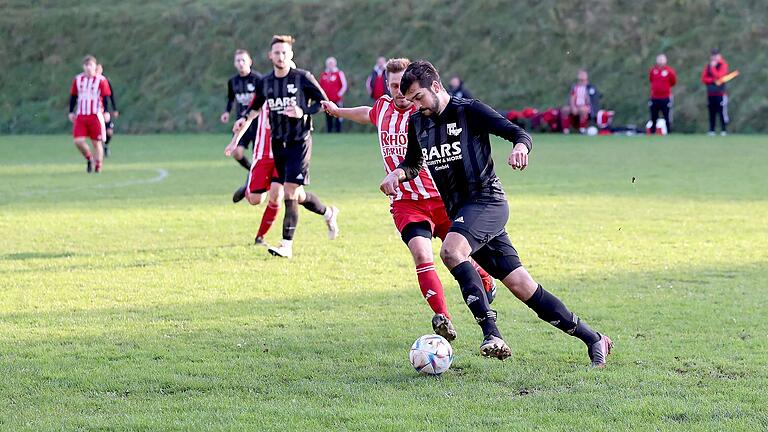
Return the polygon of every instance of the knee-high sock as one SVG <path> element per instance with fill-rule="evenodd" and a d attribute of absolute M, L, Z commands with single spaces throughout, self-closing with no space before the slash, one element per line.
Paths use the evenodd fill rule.
<path fill-rule="evenodd" d="M 434 313 L 444 315 L 450 319 L 445 299 L 443 286 L 435 270 L 434 262 L 421 264 L 416 266 L 417 277 L 422 294 Z"/>
<path fill-rule="evenodd" d="M 324 215 L 327 208 L 320 200 L 316 195 L 310 192 L 306 192 L 306 199 L 300 204 L 308 210 L 312 212 L 320 215 Z"/>
<path fill-rule="evenodd" d="M 295 232 L 299 217 L 298 203 L 297 200 L 291 200 L 285 199 L 285 212 L 283 224 L 283 239 L 288 240 L 292 240 Z"/>
<path fill-rule="evenodd" d="M 524 303 L 536 313 L 538 317 L 570 335 L 581 339 L 585 344 L 590 345 L 598 341 L 600 336 L 566 307 L 557 297 L 547 291 L 539 284 L 533 296 Z"/>
<path fill-rule="evenodd" d="M 276 218 L 279 207 L 278 205 L 272 203 L 268 203 L 262 217 L 260 226 L 257 233 L 257 237 L 264 237 L 272 225 Z"/>
<path fill-rule="evenodd" d="M 251 164 L 248 158 L 244 155 L 241 159 L 236 159 L 239 164 L 245 169 L 250 171 L 251 167 Z"/>
<path fill-rule="evenodd" d="M 487 293 L 492 290 L 493 284 L 493 278 L 473 260 L 470 258 L 470 262 L 475 269 L 478 273 L 482 281 L 483 287 Z"/>
<path fill-rule="evenodd" d="M 480 276 L 469 261 L 465 261 L 451 269 L 451 273 L 459 284 L 463 296 L 465 301 L 476 320 L 481 327 L 485 337 L 490 335 L 501 337 L 496 324 L 496 313 L 491 309 L 483 288 Z"/>

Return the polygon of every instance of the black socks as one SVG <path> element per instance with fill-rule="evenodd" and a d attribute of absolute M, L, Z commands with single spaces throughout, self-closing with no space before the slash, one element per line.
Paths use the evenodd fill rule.
<path fill-rule="evenodd" d="M 312 212 L 320 215 L 324 215 L 326 211 L 326 207 L 320 200 L 317 196 L 310 192 L 306 192 L 306 199 L 300 204 L 308 210 Z"/>
<path fill-rule="evenodd" d="M 295 232 L 299 217 L 299 205 L 297 200 L 291 200 L 287 199 L 284 201 L 285 205 L 285 211 L 283 225 L 283 239 L 288 240 L 292 240 Z"/>
<path fill-rule="evenodd" d="M 496 312 L 491 309 L 484 290 L 480 276 L 469 261 L 465 261 L 451 269 L 451 273 L 459 284 L 462 294 L 467 305 L 478 323 L 481 327 L 485 337 L 492 335 L 497 337 L 501 337 L 500 333 L 496 325 Z"/>
<path fill-rule="evenodd" d="M 240 159 L 236 159 L 239 164 L 244 168 L 249 171 L 250 171 L 251 167 L 251 163 L 250 162 L 246 156 L 244 156 Z"/>
<path fill-rule="evenodd" d="M 549 323 L 568 334 L 580 339 L 589 346 L 599 340 L 600 336 L 566 307 L 557 297 L 545 290 L 539 285 L 536 291 L 530 299 L 524 303 L 535 312 L 536 312 L 539 318 Z"/>

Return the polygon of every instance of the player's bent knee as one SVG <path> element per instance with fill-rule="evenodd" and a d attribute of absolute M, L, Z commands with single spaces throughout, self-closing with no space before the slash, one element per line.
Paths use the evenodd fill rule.
<path fill-rule="evenodd" d="M 440 257 L 443 262 L 449 269 L 454 267 L 462 262 L 466 260 L 467 257 L 463 256 L 458 250 L 444 245 L 440 251 Z"/>
<path fill-rule="evenodd" d="M 246 200 L 252 205 L 256 205 L 260 204 L 263 200 L 263 193 L 250 193 L 250 192 L 246 194 Z"/>

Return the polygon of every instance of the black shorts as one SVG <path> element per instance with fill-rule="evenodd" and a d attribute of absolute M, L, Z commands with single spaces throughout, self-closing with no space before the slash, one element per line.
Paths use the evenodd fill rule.
<path fill-rule="evenodd" d="M 110 118 L 110 120 L 109 122 L 105 122 L 105 128 L 108 129 L 114 129 L 114 123 Z"/>
<path fill-rule="evenodd" d="M 466 238 L 472 249 L 471 255 L 474 260 L 494 278 L 501 280 L 514 270 L 522 265 L 517 252 L 504 229 L 509 215 L 509 209 L 506 201 L 495 201 L 493 202 L 471 202 L 463 206 L 454 217 L 450 232 L 456 232 Z"/>
<path fill-rule="evenodd" d="M 238 142 L 238 146 L 248 149 L 251 143 L 255 141 L 258 127 L 258 122 L 255 120 L 251 122 L 251 123 L 248 129 Z"/>
<path fill-rule="evenodd" d="M 309 185 L 309 170 L 312 146 L 312 141 L 309 135 L 304 142 L 295 142 L 286 144 L 277 140 L 272 139 L 272 146 L 273 156 L 277 173 L 277 183 L 292 183 L 300 185 Z"/>

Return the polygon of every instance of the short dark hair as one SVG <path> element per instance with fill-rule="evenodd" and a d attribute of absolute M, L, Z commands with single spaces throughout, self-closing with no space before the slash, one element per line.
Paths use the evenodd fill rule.
<path fill-rule="evenodd" d="M 294 44 L 295 40 L 291 35 L 273 35 L 271 42 L 270 47 L 278 43 L 286 43 L 292 46 Z"/>
<path fill-rule="evenodd" d="M 438 70 L 429 62 L 425 60 L 418 60 L 408 65 L 401 79 L 400 87 L 402 93 L 406 93 L 410 88 L 414 82 L 418 82 L 421 87 L 426 88 L 431 86 L 432 82 L 436 81 L 440 82 L 440 78 Z"/>

